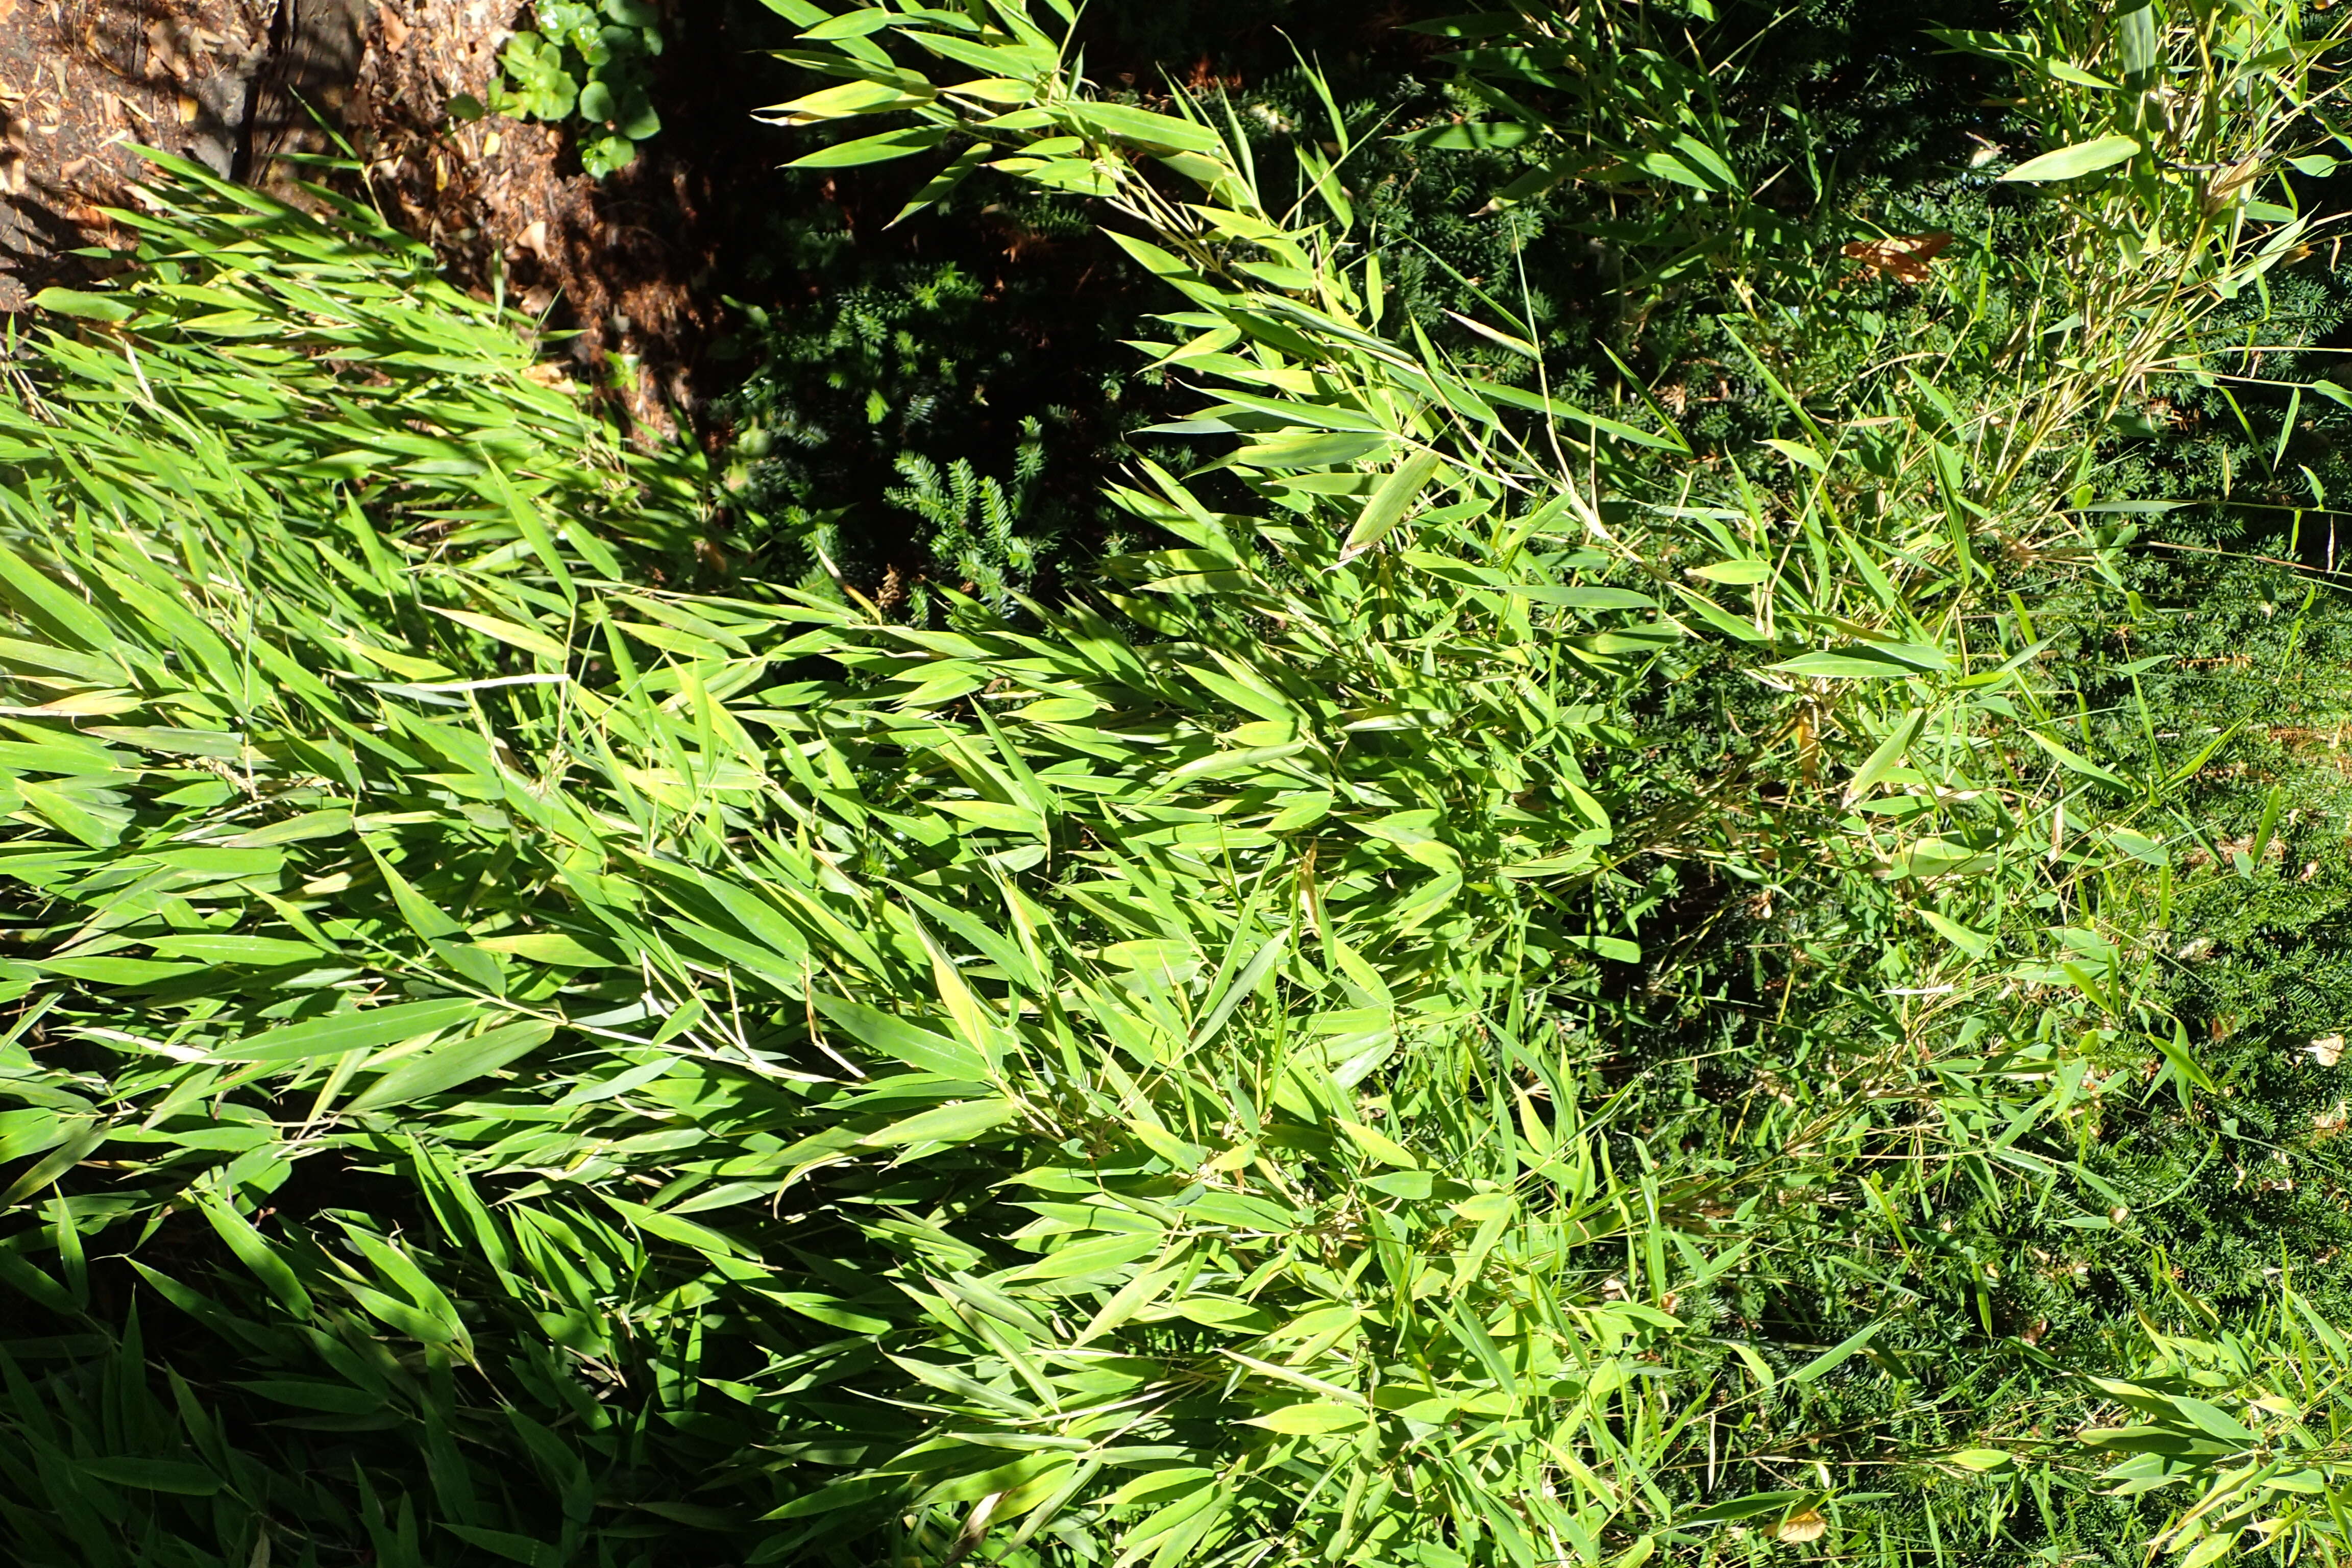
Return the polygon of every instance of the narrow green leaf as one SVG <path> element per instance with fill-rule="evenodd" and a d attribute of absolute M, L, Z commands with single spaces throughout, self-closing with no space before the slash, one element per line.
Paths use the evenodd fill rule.
<path fill-rule="evenodd" d="M 940 145 L 950 132 L 946 127 L 920 126 L 900 129 L 823 148 L 789 162 L 784 167 L 803 169 L 851 167 L 896 160 L 925 153 Z"/>
<path fill-rule="evenodd" d="M 565 662 L 569 654 L 564 645 L 540 629 L 487 615 L 436 606 L 429 606 L 435 613 L 492 638 L 560 665 Z"/>
<path fill-rule="evenodd" d="M 1850 778 L 1843 792 L 1843 804 L 1851 805 L 1864 797 L 1882 780 L 1899 766 L 1925 724 L 1926 710 L 1907 709 L 1903 718 L 1890 731 Z"/>
<path fill-rule="evenodd" d="M 981 1052 L 963 1042 L 927 1030 L 863 1004 L 813 992 L 811 1000 L 817 1010 L 865 1045 L 921 1070 L 956 1079 L 981 1079 L 988 1077 L 988 1063 Z"/>
<path fill-rule="evenodd" d="M 2121 164 L 2139 153 L 2142 144 L 2131 136 L 2110 134 L 2053 151 L 2035 157 L 2000 176 L 2001 181 L 2016 183 L 2048 183 L 2076 178 Z"/>
<path fill-rule="evenodd" d="M 348 1104 L 348 1111 L 359 1113 L 407 1103 L 458 1086 L 495 1070 L 544 1044 L 554 1033 L 553 1024 L 535 1019 L 509 1024 L 468 1037 L 446 1042 L 404 1058 Z"/>
<path fill-rule="evenodd" d="M 1872 1323 L 1821 1354 L 1789 1376 L 1789 1381 L 1800 1384 L 1811 1384 L 1832 1371 L 1864 1349 L 1885 1325 L 1882 1321 Z"/>
<path fill-rule="evenodd" d="M 1381 1132 L 1351 1120 L 1337 1119 L 1337 1124 L 1349 1140 L 1368 1155 L 1384 1164 L 1403 1169 L 1418 1169 L 1421 1162 L 1412 1152 Z"/>
<path fill-rule="evenodd" d="M 886 1147 L 927 1142 L 967 1142 L 1017 1118 L 1019 1110 L 1011 1100 L 998 1097 L 938 1107 L 908 1117 L 859 1141 L 868 1146 Z"/>
<path fill-rule="evenodd" d="M 1401 523 L 1406 512 L 1443 461 L 1436 452 L 1425 449 L 1413 455 L 1384 479 L 1365 506 L 1344 542 L 1338 561 L 1343 564 L 1379 543 Z"/>
<path fill-rule="evenodd" d="M 444 1030 L 480 1016 L 484 1005 L 468 998 L 450 997 L 351 1011 L 280 1027 L 220 1048 L 215 1057 L 225 1061 L 275 1062 L 300 1060 L 388 1045 Z"/>
<path fill-rule="evenodd" d="M 1330 1402 L 1306 1402 L 1278 1408 L 1247 1419 L 1247 1424 L 1286 1435 L 1322 1435 L 1360 1430 L 1370 1423 L 1370 1414 L 1359 1406 Z"/>
<path fill-rule="evenodd" d="M 103 1458 L 79 1460 L 78 1467 L 86 1473 L 116 1485 L 194 1497 L 211 1497 L 222 1489 L 223 1482 L 212 1472 L 200 1465 L 159 1459 L 132 1458 Z"/>
<path fill-rule="evenodd" d="M 299 1320 L 309 1320 L 312 1314 L 311 1298 L 283 1257 L 227 1200 L 211 1193 L 199 1194 L 199 1205 L 213 1228 L 288 1311 Z"/>

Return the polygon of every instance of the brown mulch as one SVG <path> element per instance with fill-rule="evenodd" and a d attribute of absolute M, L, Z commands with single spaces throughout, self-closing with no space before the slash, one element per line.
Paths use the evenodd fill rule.
<path fill-rule="evenodd" d="M 112 237 L 101 205 L 118 205 L 142 164 L 131 147 L 140 143 L 187 156 L 228 173 L 279 0 L 0 0 L 0 311 L 21 310 L 30 293 L 75 269 L 67 253 Z"/>
<path fill-rule="evenodd" d="M 677 139 L 667 131 L 642 146 L 636 163 L 600 183 L 580 172 L 566 138 L 556 127 L 492 116 L 467 122 L 451 118 L 448 105 L 461 95 L 486 101 L 498 77 L 497 57 L 520 9 L 514 0 L 380 0 L 369 23 L 366 52 L 345 113 L 346 133 L 361 154 L 367 184 L 398 226 L 431 243 L 454 278 L 480 294 L 499 289 L 532 314 L 570 331 L 572 358 L 641 426 L 666 435 L 698 399 L 692 371 L 717 322 L 688 288 L 709 265 L 710 241 L 698 238 L 708 195 L 667 146 Z"/>
<path fill-rule="evenodd" d="M 122 204 L 142 166 L 132 144 L 154 146 L 298 199 L 297 179 L 321 177 L 299 155 L 355 153 L 359 167 L 323 177 L 371 200 L 400 228 L 433 245 L 454 279 L 485 297 L 499 292 L 564 335 L 576 370 L 648 434 L 670 434 L 707 395 L 697 375 L 719 321 L 707 289 L 729 209 L 715 194 L 746 160 L 723 153 L 688 165 L 678 122 L 712 111 L 709 78 L 733 68 L 732 53 L 703 6 L 677 0 L 664 24 L 672 44 L 665 131 L 642 147 L 637 163 L 599 183 L 583 174 L 562 129 L 496 116 L 463 121 L 451 114 L 452 100 L 490 99 L 504 43 L 527 17 L 528 0 L 0 0 L 0 310 L 20 310 L 41 286 L 87 275 L 72 250 L 120 240 L 98 208 Z M 746 141 L 740 106 L 730 104 L 721 149 Z"/>

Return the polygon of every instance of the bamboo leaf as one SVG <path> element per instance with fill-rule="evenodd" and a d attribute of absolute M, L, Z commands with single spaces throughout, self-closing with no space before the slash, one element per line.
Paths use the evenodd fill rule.
<path fill-rule="evenodd" d="M 1434 451 L 1423 451 L 1412 456 L 1382 480 L 1346 537 L 1338 560 L 1341 565 L 1379 543 L 1402 522 L 1407 511 L 1440 466 L 1441 458 Z"/>
<path fill-rule="evenodd" d="M 2039 155 L 1999 176 L 2002 181 L 2016 183 L 2048 183 L 2074 179 L 2126 163 L 2141 152 L 2141 143 L 2135 138 L 2119 134 L 2109 134 Z"/>
<path fill-rule="evenodd" d="M 967 1142 L 1001 1127 L 1018 1117 L 1018 1108 L 1006 1099 L 992 1098 L 938 1107 L 905 1119 L 879 1131 L 866 1135 L 861 1142 L 870 1146 L 886 1147 L 930 1142 Z"/>

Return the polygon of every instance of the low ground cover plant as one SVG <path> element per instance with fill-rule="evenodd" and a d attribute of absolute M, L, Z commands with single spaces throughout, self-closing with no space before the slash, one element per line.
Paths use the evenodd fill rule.
<path fill-rule="evenodd" d="M 635 162 L 638 143 L 659 132 L 661 121 L 649 92 L 650 62 L 664 47 L 660 12 L 644 0 L 604 0 L 594 5 L 579 0 L 543 0 L 530 11 L 530 25 L 509 38 L 500 53 L 501 76 L 488 110 L 554 123 L 576 122 L 580 134 L 576 150 L 583 171 L 600 179 Z M 459 110 L 483 111 L 480 104 L 460 104 Z"/>

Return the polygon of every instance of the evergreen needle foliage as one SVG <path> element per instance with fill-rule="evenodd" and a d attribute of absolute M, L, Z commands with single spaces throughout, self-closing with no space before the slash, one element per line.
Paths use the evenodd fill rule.
<path fill-rule="evenodd" d="M 7 922 L 0 1518 L 25 1563 L 1371 1564 L 2094 1561 L 2346 1553 L 2342 1313 L 2282 1280 L 2210 1300 L 2153 1245 L 2173 1199 L 2116 1142 L 2134 1131 L 2242 1149 L 2168 956 L 2184 914 L 2267 864 L 2278 807 L 2237 847 L 2183 826 L 2222 736 L 2159 729 L 2135 689 L 2094 716 L 2060 640 L 2139 616 L 2128 401 L 2163 377 L 2230 389 L 2256 374 L 2231 331 L 2324 235 L 2297 192 L 2334 137 L 2334 37 L 2268 0 L 2200 0 L 2111 17 L 2055 2 L 2017 34 L 1948 37 L 2010 77 L 2033 149 L 1956 195 L 1948 238 L 1822 261 L 1852 216 L 1826 173 L 1769 168 L 1668 13 L 1498 11 L 1435 23 L 1494 136 L 1541 149 L 1543 179 L 1606 184 L 1630 299 L 1661 307 L 1702 287 L 1757 428 L 1696 435 L 1628 371 L 1578 395 L 1445 346 L 1392 302 L 1347 174 L 1377 124 L 1331 99 L 1315 137 L 1268 161 L 1213 92 L 1118 104 L 1091 90 L 1055 7 L 777 5 L 835 83 L 780 109 L 793 122 L 895 115 L 834 157 L 926 154 L 1085 197 L 1166 295 L 1144 350 L 1192 393 L 1190 472 L 1143 460 L 1102 499 L 1168 546 L 1112 558 L 1100 592 L 1043 605 L 990 583 L 912 625 L 842 587 L 681 592 L 703 491 L 688 458 L 633 452 L 531 373 L 529 346 L 356 212 L 340 231 L 173 164 L 131 277 L 11 345 L 0 544 Z M 908 461 L 905 504 L 1003 548 L 1020 498 L 979 469 Z M 1540 365 L 1539 326 L 1497 285 L 1458 324 L 1485 348 Z"/>

